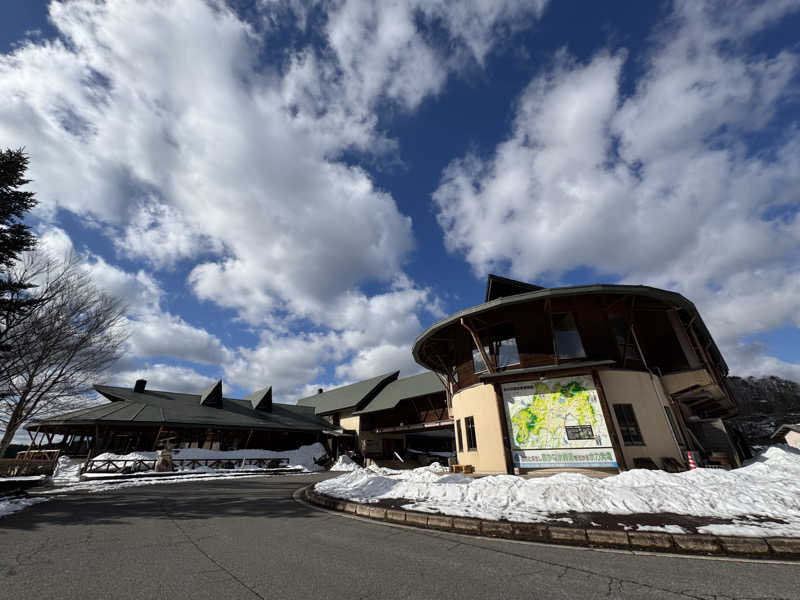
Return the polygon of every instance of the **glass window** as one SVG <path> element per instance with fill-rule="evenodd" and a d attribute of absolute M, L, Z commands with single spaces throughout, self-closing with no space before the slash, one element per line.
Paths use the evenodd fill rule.
<path fill-rule="evenodd" d="M 461 421 L 457 419 L 456 424 L 457 440 L 457 444 L 458 452 L 463 452 L 463 442 L 461 425 Z"/>
<path fill-rule="evenodd" d="M 642 436 L 633 408 L 631 404 L 614 404 L 614 409 L 617 421 L 623 441 L 627 445 L 645 445 Z"/>
<path fill-rule="evenodd" d="M 491 332 L 491 340 L 490 345 L 485 345 L 484 350 L 487 356 L 496 364 L 498 368 L 502 368 L 520 364 L 517 342 L 514 333 L 513 328 L 509 323 L 495 327 Z M 472 350 L 474 373 L 480 373 L 488 370 L 479 350 L 476 348 Z"/>
<path fill-rule="evenodd" d="M 553 314 L 553 329 L 558 351 L 558 357 L 562 359 L 579 358 L 587 357 L 572 313 L 568 313 Z"/>
<path fill-rule="evenodd" d="M 634 338 L 628 327 L 625 317 L 618 315 L 609 315 L 609 321 L 613 331 L 620 355 L 623 367 L 626 361 L 630 361 L 641 362 L 641 357 Z"/>
<path fill-rule="evenodd" d="M 515 336 L 498 341 L 497 344 L 497 362 L 498 368 L 500 368 L 519 364 L 520 362 Z"/>
<path fill-rule="evenodd" d="M 467 449 L 471 451 L 477 450 L 477 443 L 474 422 L 474 417 L 470 416 L 465 418 L 465 424 L 467 443 Z"/>
<path fill-rule="evenodd" d="M 475 348 L 472 351 L 472 357 L 474 368 L 474 373 L 481 373 L 487 371 L 488 369 L 479 350 Z M 484 346 L 484 350 L 487 356 L 491 355 L 490 354 L 490 350 L 488 346 Z"/>

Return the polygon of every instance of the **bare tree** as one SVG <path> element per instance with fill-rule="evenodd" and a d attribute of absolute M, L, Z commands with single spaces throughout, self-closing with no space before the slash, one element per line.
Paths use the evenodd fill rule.
<path fill-rule="evenodd" d="M 76 408 L 84 404 L 92 385 L 121 355 L 127 335 L 125 328 L 125 308 L 120 300 L 98 291 L 78 259 L 72 256 L 60 262 L 37 253 L 30 253 L 13 270 L 12 277 L 37 284 L 28 291 L 35 301 L 30 311 L 8 328 L 5 340 L 4 365 L 0 378 L 0 428 L 6 429 L 0 444 L 1 457 L 22 424 L 33 418 L 41 418 Z"/>

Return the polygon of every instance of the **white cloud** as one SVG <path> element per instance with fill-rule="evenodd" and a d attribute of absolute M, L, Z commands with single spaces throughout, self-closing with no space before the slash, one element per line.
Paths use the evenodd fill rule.
<path fill-rule="evenodd" d="M 773 118 L 798 93 L 798 55 L 786 50 L 773 56 L 746 55 L 748 36 L 800 4 L 781 3 L 754 12 L 739 4 L 720 9 L 699 2 L 677 4 L 675 14 L 655 39 L 653 53 L 644 58 L 645 74 L 630 96 L 622 98 L 620 79 L 626 55 L 601 53 L 586 63 L 578 63 L 562 52 L 548 72 L 535 78 L 520 97 L 511 133 L 487 161 L 470 155 L 449 164 L 434 197 L 448 250 L 463 253 L 477 274 L 506 268 L 518 278 L 556 282 L 573 268 L 590 267 L 601 277 L 677 289 L 696 303 L 737 371 L 746 373 L 757 368 L 752 361 L 737 360 L 740 336 L 793 323 L 800 327 L 800 220 L 796 190 L 800 188 L 800 146 L 796 137 L 797 122 L 777 131 Z M 766 151 L 749 151 L 745 137 L 753 133 L 773 137 Z M 761 355 L 758 364 L 797 373 L 797 365 L 779 365 L 777 359 Z"/>
<path fill-rule="evenodd" d="M 178 391 L 182 393 L 199 393 L 218 380 L 201 374 L 191 368 L 161 363 L 155 363 L 142 367 L 115 373 L 111 379 L 103 384 L 132 388 L 137 379 L 143 379 L 147 381 L 146 389 L 168 391 Z M 223 394 L 231 393 L 228 387 L 223 381 Z"/>
<path fill-rule="evenodd" d="M 436 298 L 407 279 L 402 268 L 414 244 L 411 220 L 400 211 L 391 195 L 377 187 L 368 172 L 341 159 L 350 150 L 378 159 L 397 150 L 378 119 L 378 106 L 410 111 L 441 91 L 450 76 L 482 64 L 492 49 L 541 15 L 546 2 L 478 2 L 467 5 L 439 2 L 334 3 L 313 5 L 260 3 L 269 25 L 263 35 L 219 1 L 122 1 L 110 3 L 75 0 L 50 4 L 50 19 L 65 41 L 30 41 L 0 59 L 0 137 L 12 146 L 25 145 L 31 155 L 30 172 L 41 215 L 54 222 L 62 208 L 96 224 L 124 257 L 142 261 L 150 269 L 192 268 L 188 283 L 197 297 L 234 310 L 247 323 L 266 331 L 259 345 L 229 353 L 215 336 L 161 309 L 161 292 L 151 271 L 124 272 L 110 265 L 111 257 L 91 257 L 91 269 L 101 284 L 131 300 L 137 325 L 131 351 L 144 356 L 172 355 L 198 362 L 224 361 L 226 373 L 240 381 L 293 388 L 315 378 L 321 369 L 385 347 L 409 345 L 420 328 L 419 314 L 438 310 Z M 272 25 L 288 17 L 322 43 L 286 50 L 279 64 L 263 64 L 262 53 L 277 44 Z M 264 366 L 260 361 L 280 356 L 284 347 L 308 352 L 296 367 L 288 358 Z M 360 288 L 367 281 L 384 285 L 379 294 L 365 295 Z M 289 329 L 310 323 L 313 333 L 292 335 Z M 433 25 L 447 39 L 437 42 L 428 29 Z M 326 11 L 323 19 L 310 19 L 308 11 Z"/>

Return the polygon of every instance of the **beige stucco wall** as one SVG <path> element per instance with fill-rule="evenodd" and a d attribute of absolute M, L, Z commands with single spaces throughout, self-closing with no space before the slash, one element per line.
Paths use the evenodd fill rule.
<path fill-rule="evenodd" d="M 713 384 L 714 382 L 710 374 L 704 369 L 695 369 L 697 370 L 686 371 L 664 375 L 661 379 L 665 390 L 670 395 L 695 386 L 705 387 Z"/>
<path fill-rule="evenodd" d="M 662 467 L 662 457 L 670 457 L 682 463 L 684 459 L 667 418 L 664 406 L 668 406 L 668 400 L 659 378 L 646 372 L 619 370 L 602 370 L 598 372 L 609 407 L 610 417 L 617 432 L 627 469 L 633 468 L 634 458 L 641 457 L 651 458 L 658 466 Z M 614 411 L 613 404 L 632 404 L 633 408 L 645 445 L 641 446 L 624 446 Z"/>
<path fill-rule="evenodd" d="M 360 429 L 360 416 L 353 416 L 351 411 L 349 411 L 340 413 L 340 417 L 339 426 L 346 430 L 352 430 L 358 432 Z"/>
<path fill-rule="evenodd" d="M 477 473 L 506 473 L 506 466 L 501 425 L 496 394 L 492 385 L 483 384 L 474 386 L 460 391 L 453 396 L 453 414 L 454 422 L 460 421 L 464 452 L 458 452 L 458 464 L 473 465 Z M 477 451 L 466 451 L 467 441 L 464 420 L 470 416 L 474 417 Z"/>
<path fill-rule="evenodd" d="M 785 436 L 786 443 L 790 446 L 797 448 L 800 448 L 800 432 L 789 431 Z"/>

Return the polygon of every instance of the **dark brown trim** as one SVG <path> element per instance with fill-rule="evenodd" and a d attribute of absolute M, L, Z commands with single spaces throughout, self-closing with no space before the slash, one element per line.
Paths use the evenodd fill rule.
<path fill-rule="evenodd" d="M 498 382 L 492 384 L 496 399 L 496 405 L 498 409 L 504 453 L 507 474 L 514 474 L 514 469 L 513 456 L 510 446 L 510 442 L 508 422 L 506 418 L 506 414 L 505 405 L 502 392 L 502 383 Z"/>
<path fill-rule="evenodd" d="M 605 423 L 612 443 L 612 447 L 617 459 L 618 466 L 620 471 L 627 470 L 627 467 L 621 446 L 617 437 L 617 432 L 611 414 L 610 409 L 597 369 L 591 369 L 591 375 L 595 385 L 600 403 L 603 410 Z"/>

